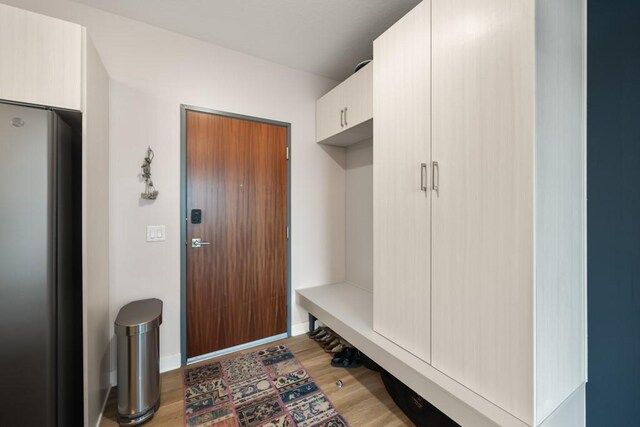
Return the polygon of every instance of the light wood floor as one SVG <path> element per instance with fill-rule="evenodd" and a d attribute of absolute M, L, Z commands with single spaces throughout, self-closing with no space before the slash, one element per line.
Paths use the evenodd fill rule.
<path fill-rule="evenodd" d="M 386 391 L 378 373 L 363 367 L 355 369 L 334 368 L 330 364 L 330 356 L 314 341 L 303 335 L 278 342 L 287 345 L 294 353 L 317 383 L 334 404 L 339 413 L 345 417 L 352 427 L 371 426 L 382 426 L 389 427 L 413 425 L 395 404 Z M 145 426 L 154 427 L 183 426 L 183 399 L 182 368 L 161 374 L 161 405 L 159 410 Z M 117 427 L 117 416 L 116 389 L 113 388 L 109 397 L 100 427 Z M 254 351 L 270 345 L 266 345 L 197 364 L 189 366 L 190 368 Z M 337 380 L 343 380 L 344 386 L 340 390 L 336 385 Z"/>

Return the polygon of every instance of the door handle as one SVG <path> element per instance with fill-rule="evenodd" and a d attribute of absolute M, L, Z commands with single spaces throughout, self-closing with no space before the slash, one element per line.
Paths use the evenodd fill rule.
<path fill-rule="evenodd" d="M 340 116 L 340 121 L 341 127 L 344 127 L 344 113 L 345 113 L 344 109 L 341 109 Z"/>
<path fill-rule="evenodd" d="M 192 241 L 192 248 L 199 248 L 204 245 L 209 245 L 212 243 L 208 242 L 204 242 L 199 238 L 193 238 Z"/>
<path fill-rule="evenodd" d="M 420 168 L 421 166 L 421 173 L 420 190 L 426 193 L 428 189 L 428 185 L 426 177 L 427 177 L 427 163 L 421 163 Z"/>
<path fill-rule="evenodd" d="M 432 164 L 432 189 L 437 192 L 439 192 L 439 164 L 437 161 L 433 161 Z"/>
<path fill-rule="evenodd" d="M 347 112 L 348 110 L 346 106 L 344 109 L 344 123 L 345 127 L 348 126 L 347 117 Z"/>

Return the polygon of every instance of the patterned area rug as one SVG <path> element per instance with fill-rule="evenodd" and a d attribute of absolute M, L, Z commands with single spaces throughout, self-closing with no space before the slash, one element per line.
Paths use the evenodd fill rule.
<path fill-rule="evenodd" d="M 348 423 L 338 413 L 329 400 L 319 388 L 290 350 L 284 344 L 230 359 L 185 371 L 184 376 L 185 416 L 185 427 L 229 427 L 233 426 L 250 427 L 258 426 L 273 427 L 348 427 Z"/>

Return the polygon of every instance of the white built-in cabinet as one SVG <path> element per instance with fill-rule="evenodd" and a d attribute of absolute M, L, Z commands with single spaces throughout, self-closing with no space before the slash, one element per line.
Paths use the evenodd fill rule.
<path fill-rule="evenodd" d="M 82 100 L 82 27 L 76 24 L 29 12 L 1 4 L 0 13 L 0 100 L 17 101 L 24 103 L 58 107 L 73 110 L 81 110 Z"/>
<path fill-rule="evenodd" d="M 373 329 L 439 371 L 480 396 L 526 425 L 539 426 L 586 382 L 585 171 L 585 0 L 425 0 L 374 42 L 373 82 L 374 92 L 374 254 Z"/>
<path fill-rule="evenodd" d="M 372 136 L 372 129 L 371 125 L 373 114 L 372 100 L 373 96 L 373 65 L 369 63 L 321 98 L 316 101 L 316 142 L 330 145 L 345 146 L 354 144 Z"/>

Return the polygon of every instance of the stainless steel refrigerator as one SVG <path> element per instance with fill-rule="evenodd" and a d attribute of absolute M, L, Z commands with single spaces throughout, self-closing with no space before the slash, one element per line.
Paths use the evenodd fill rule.
<path fill-rule="evenodd" d="M 0 426 L 80 426 L 83 422 L 82 343 L 82 315 L 81 138 L 77 123 L 75 127 L 69 125 L 74 114 L 0 103 Z"/>

